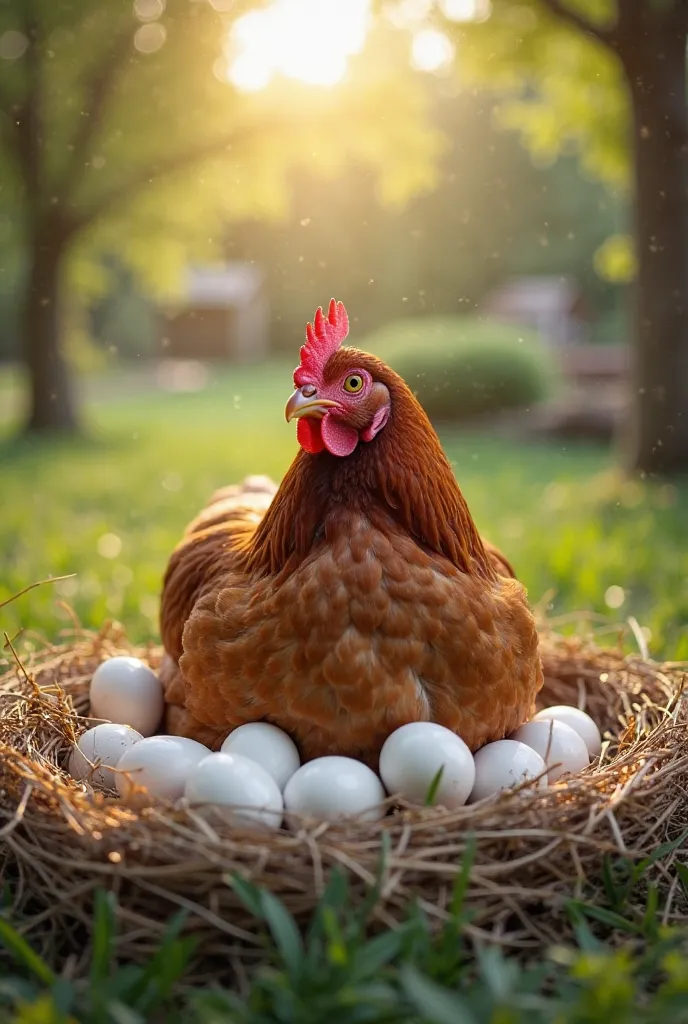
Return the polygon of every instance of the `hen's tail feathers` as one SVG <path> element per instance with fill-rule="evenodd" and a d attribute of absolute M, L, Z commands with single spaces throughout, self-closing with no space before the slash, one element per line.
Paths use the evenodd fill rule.
<path fill-rule="evenodd" d="M 251 476 L 241 483 L 216 491 L 208 504 L 188 526 L 181 541 L 169 561 L 163 584 L 160 625 L 163 646 L 176 662 L 182 654 L 181 638 L 185 623 L 200 595 L 220 577 L 231 571 L 236 559 L 236 549 L 255 531 L 273 499 L 277 486 L 266 477 Z"/>
<path fill-rule="evenodd" d="M 502 552 L 496 547 L 483 539 L 483 545 L 490 561 L 493 567 L 499 575 L 516 579 L 516 574 L 514 568 Z"/>
<path fill-rule="evenodd" d="M 278 485 L 267 476 L 259 475 L 247 476 L 242 483 L 227 486 L 216 491 L 211 498 L 208 504 L 210 506 L 230 498 L 239 498 L 250 495 L 264 494 L 274 496 L 278 489 Z"/>

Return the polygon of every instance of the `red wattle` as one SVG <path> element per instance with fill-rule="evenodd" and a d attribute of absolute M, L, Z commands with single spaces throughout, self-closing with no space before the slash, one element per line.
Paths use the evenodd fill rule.
<path fill-rule="evenodd" d="M 323 441 L 321 430 L 321 421 L 313 418 L 302 417 L 298 420 L 297 427 L 297 440 L 302 449 L 312 454 L 316 454 L 320 452 L 324 449 L 325 445 Z"/>
<path fill-rule="evenodd" d="M 322 440 L 330 453 L 337 456 L 347 456 L 353 453 L 359 441 L 359 435 L 357 430 L 338 421 L 330 414 L 326 414 L 320 425 Z"/>

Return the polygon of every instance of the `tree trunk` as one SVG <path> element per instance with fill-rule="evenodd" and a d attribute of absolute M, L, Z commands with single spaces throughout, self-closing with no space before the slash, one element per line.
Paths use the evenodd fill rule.
<path fill-rule="evenodd" d="M 633 115 L 633 155 L 635 175 L 635 230 L 638 265 L 633 326 L 633 368 L 631 414 L 624 458 L 629 469 L 646 474 L 670 474 L 688 471 L 688 118 L 686 70 L 686 35 L 684 26 L 645 3 L 643 24 L 637 24 L 621 54 L 630 89 Z"/>
<path fill-rule="evenodd" d="M 29 262 L 22 321 L 22 350 L 29 379 L 30 408 L 26 426 L 28 432 L 51 432 L 70 433 L 77 432 L 79 425 L 73 381 L 62 347 L 61 329 L 62 325 L 60 302 L 61 296 L 63 259 L 66 247 L 66 237 L 54 223 L 37 226 L 30 241 Z"/>

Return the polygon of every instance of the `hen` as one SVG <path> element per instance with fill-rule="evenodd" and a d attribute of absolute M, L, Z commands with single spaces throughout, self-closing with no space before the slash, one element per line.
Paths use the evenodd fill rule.
<path fill-rule="evenodd" d="M 424 411 L 402 379 L 376 357 L 341 345 L 349 330 L 344 306 L 332 300 L 327 317 L 318 308 L 294 376 L 296 389 L 286 405 L 286 420 L 298 419 L 299 452 L 278 489 L 262 478 L 219 492 L 186 532 L 169 563 L 163 587 L 161 625 L 166 657 L 162 674 L 167 699 L 166 728 L 216 747 L 231 729 L 249 721 L 268 720 L 291 734 L 305 759 L 339 752 L 374 764 L 384 741 L 395 728 L 415 720 L 433 720 L 457 732 L 473 750 L 512 731 L 529 716 L 542 681 L 536 628 L 524 591 L 503 555 L 481 540 L 448 461 Z"/>

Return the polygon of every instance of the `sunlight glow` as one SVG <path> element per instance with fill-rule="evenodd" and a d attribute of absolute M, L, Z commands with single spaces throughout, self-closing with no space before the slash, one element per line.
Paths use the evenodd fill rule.
<path fill-rule="evenodd" d="M 134 12 L 139 21 L 145 22 L 156 21 L 164 12 L 166 4 L 166 0 L 135 0 L 134 5 Z"/>
<path fill-rule="evenodd" d="M 455 50 L 453 44 L 445 34 L 435 29 L 423 29 L 413 36 L 411 51 L 411 63 L 418 70 L 426 72 L 433 72 L 447 66 L 453 59 Z"/>
<path fill-rule="evenodd" d="M 252 11 L 239 18 L 233 26 L 228 45 L 229 66 L 227 76 L 240 90 L 249 91 L 263 89 L 277 73 L 312 85 L 333 86 L 344 77 L 350 56 L 361 51 L 365 42 L 370 18 L 370 0 L 275 0 L 269 7 Z"/>
<path fill-rule="evenodd" d="M 151 54 L 156 52 L 164 45 L 167 34 L 164 26 L 156 22 L 149 22 L 142 25 L 136 32 L 134 38 L 134 44 L 137 50 L 143 54 Z"/>
<path fill-rule="evenodd" d="M 489 16 L 490 10 L 489 0 L 439 0 L 439 5 L 444 16 L 450 20 L 460 22 L 479 21 L 484 20 Z"/>
<path fill-rule="evenodd" d="M 396 0 L 398 1 L 385 7 L 385 14 L 392 24 L 399 28 L 408 28 L 426 20 L 433 6 L 433 0 Z"/>

